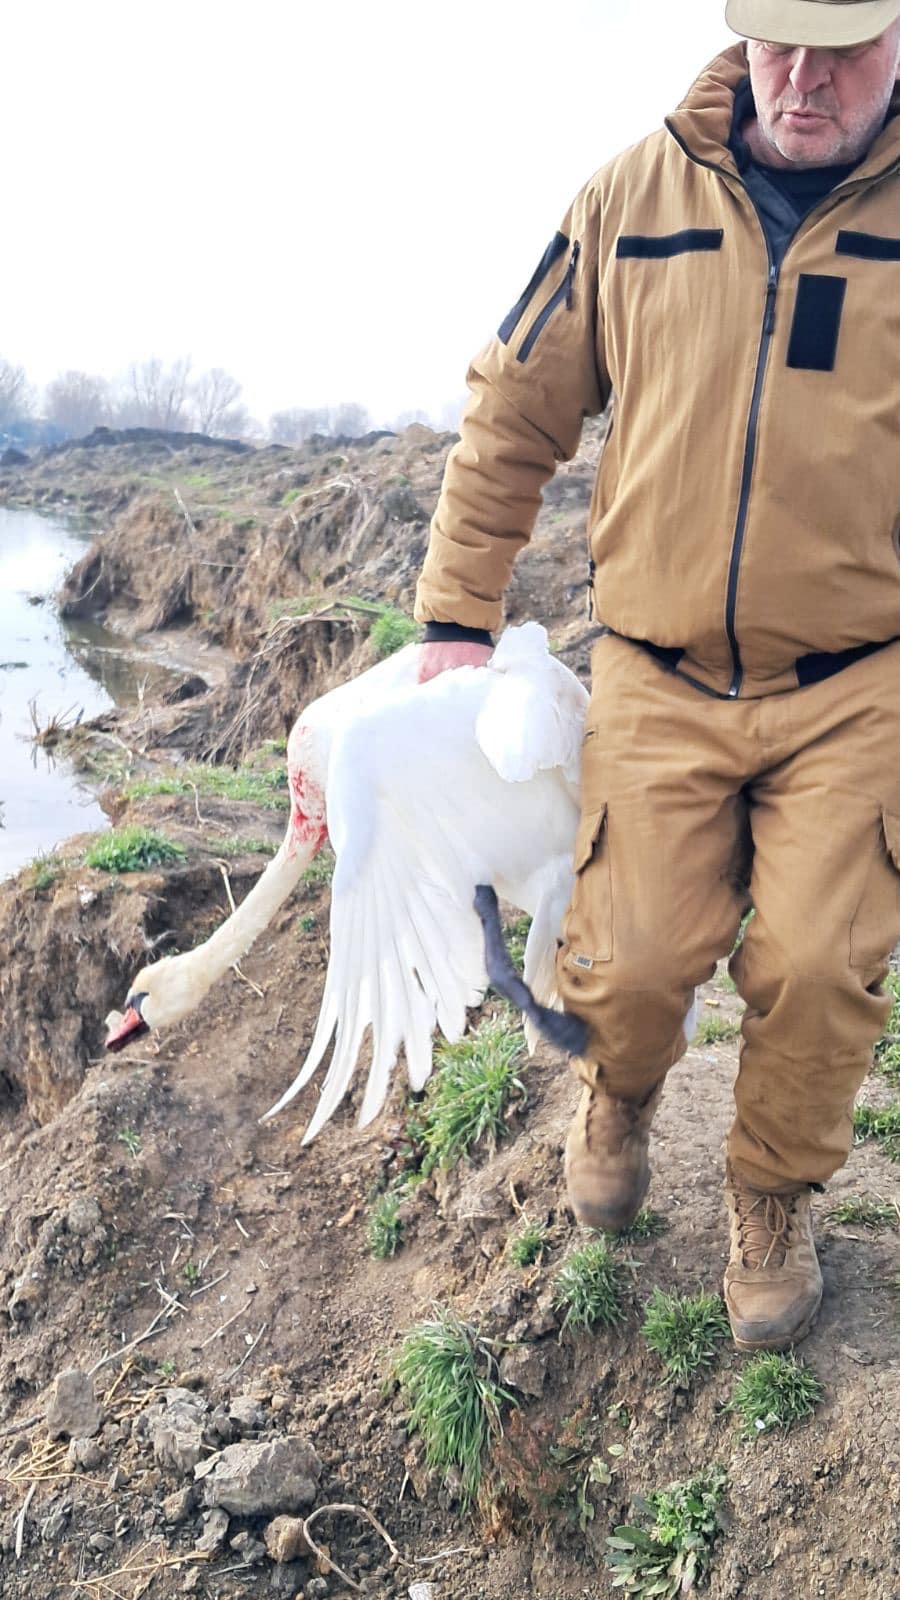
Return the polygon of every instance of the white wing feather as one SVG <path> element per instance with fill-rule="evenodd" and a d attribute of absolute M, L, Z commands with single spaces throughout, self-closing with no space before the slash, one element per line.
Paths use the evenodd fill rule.
<path fill-rule="evenodd" d="M 378 705 L 354 709 L 337 730 L 330 728 L 326 808 L 337 863 L 332 887 L 331 950 L 321 1010 L 310 1050 L 296 1078 L 263 1120 L 276 1114 L 308 1083 L 335 1041 L 318 1104 L 303 1140 L 312 1140 L 347 1091 L 367 1029 L 372 1029 L 372 1062 L 358 1120 L 367 1125 L 382 1108 L 398 1053 L 404 1049 L 410 1085 L 420 1090 L 430 1076 L 435 1026 L 451 1041 L 464 1033 L 467 1009 L 479 1003 L 486 985 L 482 932 L 472 905 L 476 883 L 493 883 L 500 894 L 541 919 L 530 941 L 539 989 L 549 992 L 559 906 L 567 897 L 577 809 L 568 772 L 574 747 L 576 778 L 586 692 L 567 670 L 547 654 L 545 630 L 530 624 L 505 633 L 494 655 L 500 667 L 457 669 L 421 686 L 389 692 Z"/>

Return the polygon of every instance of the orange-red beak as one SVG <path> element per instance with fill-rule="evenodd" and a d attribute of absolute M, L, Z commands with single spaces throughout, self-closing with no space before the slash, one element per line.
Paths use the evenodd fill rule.
<path fill-rule="evenodd" d="M 124 1013 L 111 1013 L 107 1019 L 107 1024 L 110 1029 L 105 1042 L 106 1050 L 116 1052 L 133 1040 L 149 1032 L 149 1027 L 142 1017 L 139 1008 L 141 997 L 135 997 L 135 1002 L 127 1005 Z"/>

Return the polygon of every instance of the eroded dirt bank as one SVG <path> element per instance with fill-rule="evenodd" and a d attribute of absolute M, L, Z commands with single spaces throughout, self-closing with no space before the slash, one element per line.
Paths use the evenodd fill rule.
<path fill-rule="evenodd" d="M 397 1173 L 408 1138 L 402 1085 L 374 1129 L 357 1132 L 351 1102 L 309 1149 L 299 1147 L 316 1088 L 271 1125 L 256 1122 L 293 1076 L 313 1032 L 327 957 L 328 886 L 322 873 L 303 884 L 244 962 L 181 1028 L 103 1059 L 103 1019 L 149 951 L 187 948 L 205 938 L 254 881 L 283 826 L 279 741 L 306 699 L 373 660 L 373 605 L 407 612 L 449 441 L 414 428 L 401 438 L 311 451 L 228 452 L 201 442 L 121 442 L 74 450 L 0 476 L 0 495 L 28 504 L 79 504 L 102 522 L 103 533 L 67 585 L 64 600 L 134 631 L 189 642 L 196 673 L 173 702 L 110 715 L 73 742 L 117 822 L 153 827 L 184 850 L 174 864 L 116 875 L 84 865 L 82 840 L 0 890 L 0 1594 L 12 1596 L 347 1595 L 406 1597 L 414 1580 L 433 1584 L 433 1600 L 564 1600 L 611 1594 L 604 1541 L 638 1495 L 721 1463 L 730 1483 L 709 1593 L 718 1600 L 775 1600 L 784 1595 L 896 1600 L 900 1592 L 900 1248 L 897 1231 L 842 1224 L 831 1215 L 842 1196 L 898 1197 L 897 1165 L 867 1141 L 816 1207 L 827 1293 L 820 1322 L 803 1350 L 826 1388 L 814 1418 L 791 1432 L 742 1443 L 727 1405 L 743 1360 L 726 1349 L 687 1392 L 671 1387 L 639 1331 L 651 1288 L 717 1289 L 725 1257 L 721 1151 L 736 1060 L 734 1042 L 698 1044 L 674 1073 L 660 1114 L 651 1202 L 667 1230 L 624 1249 L 625 1317 L 611 1333 L 562 1335 L 552 1286 L 578 1235 L 565 1206 L 559 1151 L 577 1094 L 557 1059 L 542 1051 L 523 1071 L 525 1094 L 496 1153 L 420 1184 L 404 1203 L 404 1245 L 392 1260 L 373 1260 L 365 1239 L 370 1197 Z M 440 1302 L 492 1337 L 516 1396 L 481 1512 L 464 1513 L 455 1487 L 426 1472 L 404 1398 L 387 1376 L 402 1333 Z M 511 593 L 511 617 L 542 616 L 565 658 L 584 671 L 590 636 L 583 614 L 583 522 L 598 437 L 556 482 Z M 294 1509 L 357 1504 L 378 1517 L 411 1567 L 398 1565 L 371 1524 L 347 1512 L 322 1515 L 315 1534 L 357 1590 L 276 1528 L 278 1484 L 295 1471 Z M 91 1376 L 100 1411 L 73 1411 L 55 1446 L 54 1381 L 71 1367 Z M 202 1465 L 243 1444 L 269 1462 L 232 1497 Z M 522 1207 L 549 1229 L 542 1260 L 523 1272 L 505 1254 Z M 703 1012 L 727 1033 L 738 1004 L 721 977 L 704 992 Z M 233 794 L 203 783 L 192 762 L 214 756 L 239 765 Z M 865 1097 L 886 1104 L 887 1080 L 873 1076 Z"/>

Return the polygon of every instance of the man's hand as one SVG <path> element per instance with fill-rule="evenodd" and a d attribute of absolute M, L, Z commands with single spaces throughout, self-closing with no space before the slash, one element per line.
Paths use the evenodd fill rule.
<path fill-rule="evenodd" d="M 493 645 L 483 645 L 470 642 L 450 641 L 423 643 L 420 647 L 418 682 L 423 684 L 447 670 L 467 665 L 484 666 L 493 653 Z"/>

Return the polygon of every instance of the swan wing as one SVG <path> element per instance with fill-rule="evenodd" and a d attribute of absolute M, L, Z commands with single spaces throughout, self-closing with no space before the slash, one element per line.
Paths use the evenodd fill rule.
<path fill-rule="evenodd" d="M 491 686 L 477 719 L 476 735 L 480 748 L 497 772 L 509 783 L 525 782 L 541 770 L 560 768 L 572 784 L 578 784 L 584 719 L 590 697 L 574 674 L 550 654 L 545 628 L 533 622 L 505 630 L 490 661 Z"/>
<path fill-rule="evenodd" d="M 327 810 L 337 861 L 332 887 L 329 962 L 320 1014 L 310 1050 L 294 1082 L 266 1116 L 277 1113 L 308 1083 L 335 1041 L 320 1097 L 303 1142 L 309 1142 L 331 1115 L 349 1087 L 366 1032 L 371 1031 L 372 1059 L 360 1114 L 361 1126 L 371 1121 L 382 1108 L 400 1050 L 404 1050 L 410 1086 L 421 1090 L 431 1073 L 434 1028 L 451 1041 L 463 1036 L 467 1009 L 480 1003 L 487 983 L 480 925 L 473 907 L 474 888 L 485 857 L 491 857 L 490 825 L 474 849 L 466 837 L 478 824 L 478 776 L 490 771 L 470 736 L 468 766 L 460 749 L 451 757 L 443 737 L 443 774 L 435 772 L 435 738 L 439 731 L 432 719 L 410 718 L 411 705 L 404 699 L 349 722 L 335 740 L 328 780 Z"/>
<path fill-rule="evenodd" d="M 371 1033 L 372 1058 L 360 1114 L 363 1126 L 381 1111 L 401 1048 L 412 1087 L 422 1089 L 431 1072 L 434 1028 L 451 1041 L 463 1036 L 467 1009 L 481 1002 L 486 983 L 481 927 L 473 905 L 476 884 L 492 882 L 505 897 L 528 911 L 535 907 L 534 878 L 549 858 L 570 859 L 577 810 L 560 773 L 552 771 L 555 751 L 580 750 L 584 692 L 567 670 L 548 656 L 544 634 L 542 680 L 527 682 L 531 668 L 462 668 L 389 695 L 376 705 L 355 711 L 334 732 L 330 746 L 326 798 L 329 831 L 337 859 L 332 891 L 330 956 L 321 1009 L 310 1050 L 296 1078 L 266 1117 L 282 1109 L 311 1079 L 333 1045 L 318 1104 L 304 1137 L 308 1143 L 331 1115 L 349 1087 L 365 1037 Z M 492 713 L 493 751 L 476 731 L 487 706 L 503 680 L 520 680 L 505 697 L 506 716 L 539 718 L 542 698 L 569 694 L 571 730 L 557 729 L 552 710 L 544 724 L 542 760 L 514 760 Z"/>

